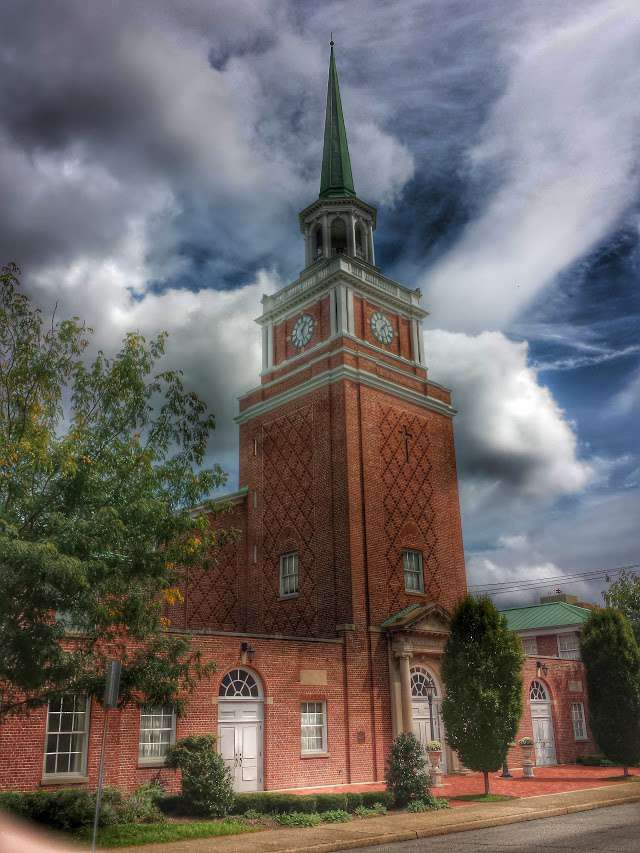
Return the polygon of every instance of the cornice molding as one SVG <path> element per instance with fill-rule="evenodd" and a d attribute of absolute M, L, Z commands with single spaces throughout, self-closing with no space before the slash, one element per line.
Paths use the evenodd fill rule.
<path fill-rule="evenodd" d="M 416 392 L 392 382 L 381 378 L 365 370 L 354 368 L 348 365 L 340 365 L 317 375 L 295 387 L 251 406 L 236 416 L 235 421 L 241 424 L 321 387 L 343 380 L 349 380 L 390 394 L 402 400 L 452 418 L 457 412 L 453 407 L 435 398 Z"/>
<path fill-rule="evenodd" d="M 312 267 L 289 285 L 272 295 L 265 294 L 262 299 L 263 314 L 254 321 L 262 326 L 271 323 L 276 324 L 295 313 L 310 302 L 310 300 L 336 281 L 341 280 L 358 294 L 410 319 L 425 319 L 429 313 L 420 307 L 421 293 L 419 289 L 411 290 L 378 272 L 375 267 L 348 256 L 336 256 L 314 271 Z"/>

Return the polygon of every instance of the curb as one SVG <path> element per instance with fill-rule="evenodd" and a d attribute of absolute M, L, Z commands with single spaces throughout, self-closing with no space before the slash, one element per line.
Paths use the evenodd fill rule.
<path fill-rule="evenodd" d="M 529 810 L 507 815 L 470 819 L 445 826 L 426 827 L 422 829 L 398 831 L 358 837 L 353 839 L 330 841 L 306 845 L 302 849 L 298 844 L 294 847 L 285 846 L 273 848 L 273 853 L 298 853 L 302 850 L 317 853 L 331 853 L 335 851 L 389 844 L 457 833 L 477 829 L 494 827 L 593 810 L 618 805 L 640 802 L 640 793 L 623 797 L 586 803 L 535 810 Z"/>

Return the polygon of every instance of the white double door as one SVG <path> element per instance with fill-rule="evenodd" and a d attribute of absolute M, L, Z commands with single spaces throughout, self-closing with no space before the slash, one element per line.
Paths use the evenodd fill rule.
<path fill-rule="evenodd" d="M 262 702 L 220 701 L 219 706 L 218 746 L 221 755 L 231 773 L 234 790 L 241 792 L 261 790 L 263 783 L 263 722 L 262 717 L 263 709 Z"/>
<path fill-rule="evenodd" d="M 432 727 L 428 701 L 420 701 L 415 699 L 412 703 L 413 725 L 413 733 L 426 751 L 426 744 L 432 739 L 441 741 L 443 747 L 441 761 L 441 767 L 444 772 L 447 773 L 446 754 L 446 750 L 444 747 L 444 727 L 440 710 L 440 704 L 438 700 L 432 701 L 433 725 L 433 739 L 431 735 Z"/>
<path fill-rule="evenodd" d="M 531 706 L 533 733 L 533 737 L 535 748 L 536 765 L 553 765 L 557 764 L 554 733 L 550 702 L 532 702 Z"/>

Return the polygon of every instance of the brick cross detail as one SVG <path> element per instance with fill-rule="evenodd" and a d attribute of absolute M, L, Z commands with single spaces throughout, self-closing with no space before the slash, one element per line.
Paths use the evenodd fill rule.
<path fill-rule="evenodd" d="M 409 462 L 409 440 L 414 437 L 405 423 L 401 428 L 404 437 L 405 447 L 405 452 L 406 462 Z"/>

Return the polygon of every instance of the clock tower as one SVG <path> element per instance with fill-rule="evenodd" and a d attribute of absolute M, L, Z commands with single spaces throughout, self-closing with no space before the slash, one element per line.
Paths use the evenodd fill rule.
<path fill-rule="evenodd" d="M 320 195 L 298 215 L 304 242 L 305 265 L 296 280 L 262 301 L 262 368 L 260 385 L 240 398 L 240 487 L 247 490 L 247 583 L 246 622 L 267 634 L 304 637 L 343 637 L 346 678 L 370 685 L 354 714 L 367 717 L 373 740 L 364 750 L 374 757 L 374 775 L 382 773 L 384 736 L 390 713 L 375 706 L 375 692 L 389 693 L 388 643 L 384 625 L 397 613 L 430 605 L 449 610 L 466 590 L 452 423 L 454 412 L 449 391 L 429 378 L 423 345 L 421 293 L 386 276 L 376 265 L 374 239 L 377 222 L 376 208 L 357 196 L 353 180 L 333 46 L 330 56 Z"/>

